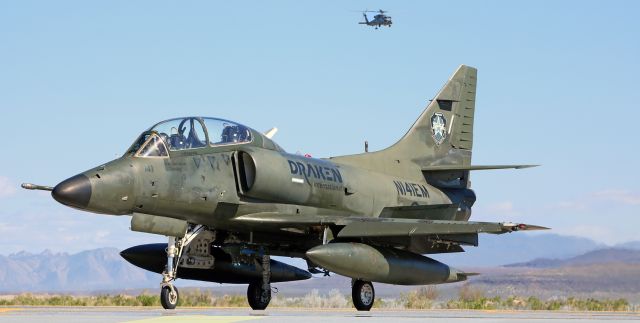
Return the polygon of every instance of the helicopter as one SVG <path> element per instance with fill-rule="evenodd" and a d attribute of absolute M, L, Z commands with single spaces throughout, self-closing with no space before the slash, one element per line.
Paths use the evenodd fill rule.
<path fill-rule="evenodd" d="M 364 10 L 362 13 L 365 20 L 364 22 L 359 22 L 359 24 L 364 24 L 368 26 L 375 26 L 375 30 L 382 26 L 386 26 L 391 27 L 392 23 L 391 17 L 386 15 L 387 11 L 380 9 L 378 11 L 374 11 Z M 378 14 L 374 15 L 373 19 L 369 20 L 367 16 L 366 12 L 373 12 L 373 13 L 377 12 Z"/>

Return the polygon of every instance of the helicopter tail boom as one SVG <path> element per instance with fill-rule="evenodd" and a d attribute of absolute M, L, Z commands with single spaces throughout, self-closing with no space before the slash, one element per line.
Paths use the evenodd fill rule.
<path fill-rule="evenodd" d="M 365 22 L 359 22 L 359 24 L 364 24 L 368 25 L 369 23 L 369 21 L 367 16 L 365 12 L 362 13 L 365 20 Z"/>

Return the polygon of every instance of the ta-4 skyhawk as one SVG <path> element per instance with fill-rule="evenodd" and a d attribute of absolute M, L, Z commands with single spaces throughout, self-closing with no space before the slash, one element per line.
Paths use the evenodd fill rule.
<path fill-rule="evenodd" d="M 469 171 L 479 170 L 530 167 L 526 165 L 473 166 L 471 162 L 477 74 L 476 69 L 464 65 L 459 67 L 405 135 L 395 144 L 381 151 L 318 159 L 287 153 L 272 140 L 274 129 L 265 134 L 235 122 L 215 118 L 185 117 L 160 122 L 142 133 L 122 157 L 74 176 L 53 187 L 23 184 L 23 188 L 51 190 L 53 198 L 64 205 L 95 213 L 131 216 L 131 230 L 168 236 L 168 243 L 133 246 L 120 254 L 134 265 L 162 274 L 161 303 L 168 310 L 176 307 L 179 295 L 173 281 L 179 278 L 225 283 L 248 283 L 247 298 L 252 309 L 265 309 L 271 300 L 271 283 L 309 279 L 312 273 L 335 273 L 352 278 L 353 304 L 359 310 L 369 310 L 374 302 L 374 282 L 404 285 L 438 284 L 465 281 L 469 274 L 422 255 L 465 251 L 462 246 L 478 246 L 478 233 L 500 234 L 514 231 L 544 229 L 538 226 L 514 223 L 469 221 L 476 195 L 470 188 Z M 298 257 L 307 260 L 307 271 L 273 260 L 269 256 Z"/>

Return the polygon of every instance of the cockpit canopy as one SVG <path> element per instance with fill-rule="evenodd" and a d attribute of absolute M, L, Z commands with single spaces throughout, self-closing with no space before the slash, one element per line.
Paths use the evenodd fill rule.
<path fill-rule="evenodd" d="M 205 147 L 247 143 L 252 141 L 252 133 L 250 128 L 231 121 L 214 118 L 186 117 L 172 119 L 161 122 L 155 125 L 143 133 L 129 150 L 130 153 L 134 153 L 139 157 L 164 157 L 168 156 L 168 151 L 175 151 Z"/>

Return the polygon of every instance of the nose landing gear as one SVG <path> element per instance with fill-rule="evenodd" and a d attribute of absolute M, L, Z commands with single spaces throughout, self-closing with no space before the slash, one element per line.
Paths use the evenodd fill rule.
<path fill-rule="evenodd" d="M 161 293 L 160 297 L 161 303 L 164 309 L 175 309 L 179 299 L 179 294 L 177 288 L 173 286 L 173 282 L 176 278 L 177 266 L 182 250 L 183 244 L 183 239 L 178 240 L 174 237 L 168 237 L 167 256 L 167 265 L 164 272 L 162 274 Z"/>
<path fill-rule="evenodd" d="M 161 293 L 160 297 L 163 308 L 168 309 L 175 309 L 179 300 L 179 296 L 178 289 L 173 285 L 173 281 L 177 278 L 177 271 L 184 248 L 192 242 L 197 237 L 202 233 L 206 231 L 204 226 L 200 225 L 196 225 L 189 229 L 187 231 L 183 237 L 178 239 L 172 236 L 168 237 L 167 250 L 166 248 L 167 258 L 167 263 L 165 269 L 162 274 Z"/>

